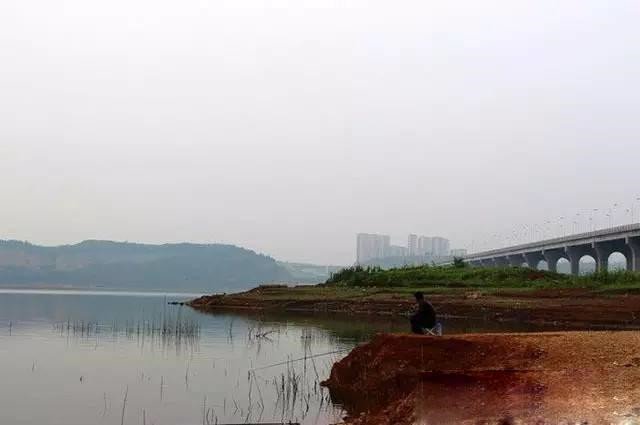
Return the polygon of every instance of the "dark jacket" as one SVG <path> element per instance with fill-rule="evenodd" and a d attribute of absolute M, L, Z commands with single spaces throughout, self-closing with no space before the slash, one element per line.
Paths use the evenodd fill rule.
<path fill-rule="evenodd" d="M 426 328 L 433 328 L 436 324 L 436 314 L 435 310 L 431 304 L 427 301 L 422 301 L 419 305 L 418 312 L 414 316 L 416 321 L 421 327 Z"/>

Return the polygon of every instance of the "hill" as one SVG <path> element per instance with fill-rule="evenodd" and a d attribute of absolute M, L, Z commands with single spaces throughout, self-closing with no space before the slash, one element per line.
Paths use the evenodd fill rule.
<path fill-rule="evenodd" d="M 297 283 L 320 283 L 325 281 L 334 273 L 342 269 L 344 267 L 338 266 L 319 265 L 304 263 L 282 262 L 278 262 L 278 264 L 285 268 L 292 276 Z"/>
<path fill-rule="evenodd" d="M 106 241 L 90 240 L 73 245 L 46 247 L 18 241 L 0 241 L 0 285 L 5 287 L 62 286 L 89 288 L 188 291 L 204 290 L 217 292 L 244 289 L 266 282 L 289 282 L 293 280 L 292 275 L 272 258 L 236 246 L 217 244 L 191 244 L 187 243 L 156 245 Z"/>

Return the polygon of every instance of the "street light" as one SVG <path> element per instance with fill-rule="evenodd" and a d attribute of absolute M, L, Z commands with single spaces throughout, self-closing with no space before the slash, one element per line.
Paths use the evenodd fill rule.
<path fill-rule="evenodd" d="M 551 222 L 550 220 L 546 220 L 545 222 L 544 229 L 544 238 L 546 239 L 550 237 L 551 231 Z"/>
<path fill-rule="evenodd" d="M 559 219 L 560 227 L 560 236 L 564 237 L 565 236 L 564 225 L 564 221 L 565 217 L 563 216 L 562 215 Z"/>

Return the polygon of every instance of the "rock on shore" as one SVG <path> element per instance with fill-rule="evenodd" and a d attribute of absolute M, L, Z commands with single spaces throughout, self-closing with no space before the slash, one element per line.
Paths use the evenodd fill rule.
<path fill-rule="evenodd" d="M 379 335 L 369 343 L 355 349 L 344 359 L 334 365 L 330 378 L 324 383 L 329 389 L 334 400 L 344 405 L 348 413 L 347 424 L 570 424 L 640 424 L 640 332 L 559 332 L 527 334 L 481 334 L 432 337 L 405 335 Z"/>

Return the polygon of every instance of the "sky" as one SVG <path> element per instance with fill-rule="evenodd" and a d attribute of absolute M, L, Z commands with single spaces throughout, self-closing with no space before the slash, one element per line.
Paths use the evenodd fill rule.
<path fill-rule="evenodd" d="M 15 239 L 50 245 L 100 239 L 155 243 L 184 241 L 232 243 L 284 260 L 350 265 L 355 259 L 355 235 L 359 232 L 387 233 L 396 244 L 406 244 L 407 233 L 448 236 L 454 247 L 479 249 L 505 242 L 506 238 L 533 238 L 593 225 L 586 220 L 622 223 L 640 219 L 639 155 L 640 151 L 640 5 L 634 1 L 553 0 L 503 1 L 254 0 L 1 0 L 0 5 L 0 239 Z"/>

